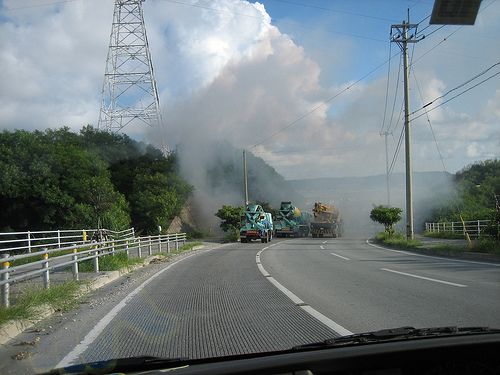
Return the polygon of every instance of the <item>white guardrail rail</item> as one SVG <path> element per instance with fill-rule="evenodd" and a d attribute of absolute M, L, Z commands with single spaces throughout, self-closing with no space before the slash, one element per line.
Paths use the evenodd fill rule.
<path fill-rule="evenodd" d="M 425 223 L 425 227 L 426 231 L 431 232 L 446 233 L 450 233 L 461 234 L 465 236 L 466 231 L 470 237 L 478 237 L 482 235 L 484 230 L 493 220 L 474 220 L 476 221 L 452 222 Z"/>
<path fill-rule="evenodd" d="M 102 229 L 98 230 L 68 230 L 40 232 L 18 232 L 0 233 L 0 268 L 1 306 L 10 307 L 10 285 L 16 283 L 41 276 L 44 288 L 50 288 L 50 273 L 59 270 L 71 268 L 74 280 L 79 280 L 78 263 L 92 259 L 94 273 L 99 272 L 99 257 L 125 252 L 128 257 L 135 256 L 140 257 L 144 254 L 152 255 L 153 253 L 170 252 L 173 245 L 175 250 L 179 250 L 179 243 L 185 246 L 186 238 L 186 233 L 170 234 L 140 237 L 135 237 L 133 228 L 120 232 L 116 232 Z M 23 263 L 11 266 L 12 263 Z"/>

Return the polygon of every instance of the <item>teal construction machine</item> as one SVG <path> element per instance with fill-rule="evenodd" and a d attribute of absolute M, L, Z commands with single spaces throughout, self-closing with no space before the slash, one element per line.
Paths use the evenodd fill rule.
<path fill-rule="evenodd" d="M 290 202 L 281 202 L 279 210 L 274 219 L 275 232 L 277 237 L 290 237 L 288 236 L 299 237 L 308 236 L 310 231 L 310 219 L 311 215 L 308 213 L 301 213 L 299 209 Z"/>
<path fill-rule="evenodd" d="M 272 216 L 270 213 L 264 212 L 263 208 L 259 205 L 248 204 L 241 217 L 240 224 L 241 224 L 240 231 L 240 241 L 243 243 L 250 242 L 254 239 L 260 239 L 263 244 L 271 241 L 273 237 L 274 229 Z"/>

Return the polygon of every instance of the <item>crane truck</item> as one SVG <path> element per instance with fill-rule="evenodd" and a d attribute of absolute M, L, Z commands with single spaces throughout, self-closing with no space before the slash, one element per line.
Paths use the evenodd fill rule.
<path fill-rule="evenodd" d="M 248 204 L 240 218 L 240 239 L 241 243 L 251 242 L 254 239 L 260 239 L 263 244 L 271 241 L 273 237 L 273 233 L 274 229 L 272 216 L 270 213 L 264 212 L 262 206 L 258 205 Z"/>
<path fill-rule="evenodd" d="M 311 232 L 313 237 L 323 237 L 323 235 L 330 235 L 334 238 L 341 236 L 343 230 L 342 225 L 341 215 L 341 211 L 334 208 L 334 206 L 331 206 L 320 203 L 315 203 L 313 213 L 314 218 L 310 225 L 311 225 Z"/>
<path fill-rule="evenodd" d="M 301 213 L 299 209 L 290 202 L 281 202 L 281 204 L 277 214 L 274 219 L 275 231 L 277 237 L 283 237 L 292 236 L 297 237 L 308 236 L 310 231 L 309 220 L 310 215 L 307 213 Z"/>

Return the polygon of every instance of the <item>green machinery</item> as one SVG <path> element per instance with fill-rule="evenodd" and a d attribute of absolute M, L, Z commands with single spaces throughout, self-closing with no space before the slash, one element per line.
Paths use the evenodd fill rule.
<path fill-rule="evenodd" d="M 242 243 L 250 242 L 254 239 L 260 239 L 262 243 L 266 243 L 272 240 L 274 231 L 273 220 L 271 214 L 264 211 L 260 205 L 256 205 L 248 204 L 241 217 L 240 238 Z"/>
<path fill-rule="evenodd" d="M 310 229 L 310 214 L 306 213 L 301 213 L 299 209 L 290 202 L 281 202 L 280 208 L 274 219 L 275 232 L 277 237 L 289 237 L 287 236 L 299 237 L 308 236 Z"/>

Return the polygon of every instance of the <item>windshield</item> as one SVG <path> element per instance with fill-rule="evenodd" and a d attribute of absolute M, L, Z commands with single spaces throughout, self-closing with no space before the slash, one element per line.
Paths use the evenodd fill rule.
<path fill-rule="evenodd" d="M 70 365 L 137 356 L 196 359 L 285 350 L 346 335 L 403 327 L 500 327 L 500 291 L 499 224 L 500 164 L 498 157 L 500 51 L 498 47 L 500 2 L 483 0 L 473 19 L 444 22 L 431 17 L 434 2 L 380 0 L 376 1 L 110 0 L 31 1 L 4 0 L 0 6 L 1 77 L 0 104 L 0 200 L 2 207 L 0 226 L 1 286 L 2 373 L 41 372 Z"/>

